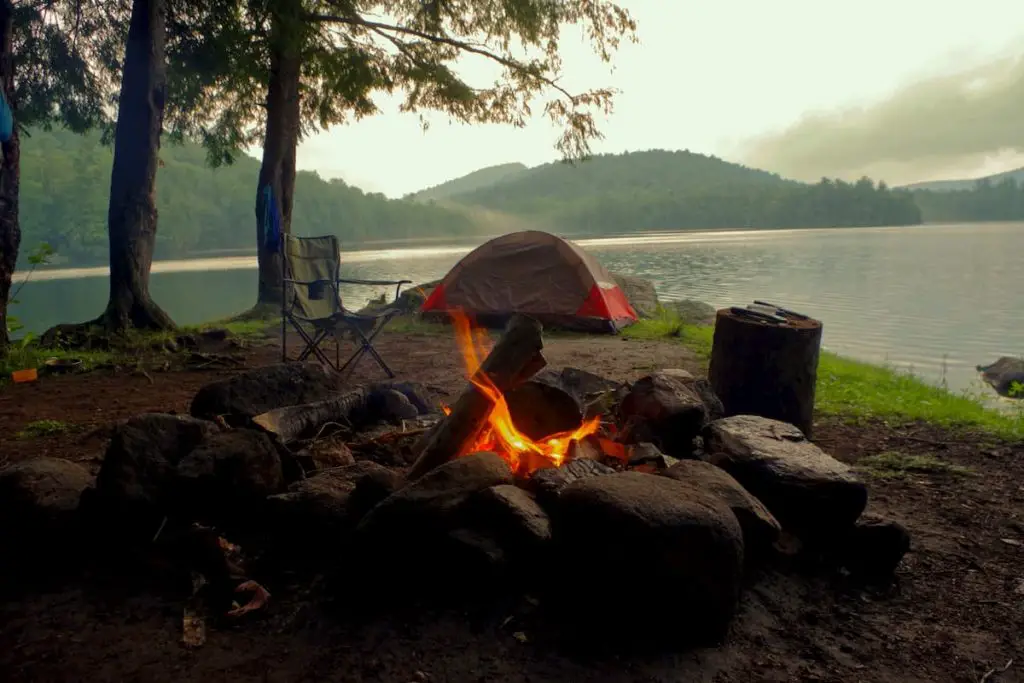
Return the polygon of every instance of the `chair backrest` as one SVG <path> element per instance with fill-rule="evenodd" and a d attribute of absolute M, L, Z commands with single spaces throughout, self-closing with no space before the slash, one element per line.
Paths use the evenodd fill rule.
<path fill-rule="evenodd" d="M 342 311 L 343 307 L 337 287 L 340 270 L 340 248 L 337 238 L 332 235 L 317 237 L 297 237 L 285 234 L 283 238 L 284 278 L 286 312 L 297 313 L 303 317 L 312 320 L 326 319 Z M 319 284 L 295 284 L 317 282 Z"/>

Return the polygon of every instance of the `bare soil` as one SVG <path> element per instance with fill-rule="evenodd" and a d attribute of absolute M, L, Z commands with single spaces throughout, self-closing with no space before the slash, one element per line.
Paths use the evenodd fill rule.
<path fill-rule="evenodd" d="M 839 459 L 854 464 L 880 452 L 927 456 L 969 469 L 967 474 L 927 467 L 907 472 L 869 471 L 871 511 L 898 520 L 911 530 L 914 545 L 899 569 L 897 583 L 885 589 L 857 587 L 840 575 L 779 568 L 752 579 L 730 637 L 721 647 L 655 655 L 612 655 L 602 642 L 586 653 L 555 646 L 523 596 L 466 607 L 357 611 L 345 598 L 359 593 L 359 586 L 326 588 L 325 580 L 281 576 L 264 579 L 273 597 L 269 609 L 253 620 L 212 626 L 205 646 L 191 651 L 180 646 L 182 596 L 136 581 L 83 578 L 45 589 L 0 585 L 0 680 L 15 681 L 422 681 L 529 681 L 536 682 L 627 681 L 834 681 L 1008 683 L 1024 679 L 1024 444 L 980 441 L 925 425 L 847 424 L 834 418 L 817 421 L 814 440 Z M 104 371 L 0 388 L 0 434 L 4 460 L 56 455 L 97 468 L 106 445 L 106 427 L 116 420 L 144 411 L 187 411 L 190 398 L 201 385 L 236 370 L 212 369 L 205 371 L 157 372 Z M 681 345 L 605 338 L 549 339 L 545 353 L 552 365 L 575 365 L 615 379 L 633 379 L 656 367 L 682 367 L 700 372 L 700 363 Z M 461 362 L 449 337 L 384 333 L 378 347 L 400 376 L 416 380 L 453 399 L 464 383 Z M 643 566 L 614 589 L 635 591 L 638 600 L 657 599 L 658 586 L 645 584 Z M 69 426 L 68 431 L 41 437 L 18 435 L 37 420 L 57 420 Z M 280 350 L 270 344 L 246 349 L 246 367 L 273 362 Z M 354 381 L 382 377 L 371 361 L 364 360 Z M 621 624 L 623 632 L 666 627 L 658 624 Z"/>

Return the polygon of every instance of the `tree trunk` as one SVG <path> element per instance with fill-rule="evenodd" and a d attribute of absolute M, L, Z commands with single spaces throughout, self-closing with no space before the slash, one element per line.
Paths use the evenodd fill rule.
<path fill-rule="evenodd" d="M 272 42 L 266 108 L 267 112 L 263 152 L 256 197 L 256 216 L 259 277 L 256 310 L 276 310 L 280 307 L 282 294 L 281 288 L 282 266 L 279 251 L 267 248 L 266 239 L 269 226 L 265 224 L 265 214 L 263 188 L 270 184 L 277 206 L 278 218 L 282 234 L 290 234 L 296 172 L 296 155 L 300 129 L 300 108 L 301 42 L 297 32 L 300 28 L 300 19 L 292 14 L 297 9 L 301 9 L 298 3 L 282 2 L 273 15 Z"/>
<path fill-rule="evenodd" d="M 820 321 L 787 317 L 785 324 L 768 324 L 737 315 L 727 308 L 717 312 L 709 371 L 709 382 L 723 404 L 726 416 L 744 414 L 765 417 L 795 425 L 811 439 L 818 362 L 823 328 Z"/>
<path fill-rule="evenodd" d="M 20 147 L 16 121 L 11 138 L 2 145 L 3 158 L 0 162 L 0 356 L 5 352 L 9 341 L 7 329 L 8 321 L 8 308 L 11 285 L 21 239 L 19 220 Z M 13 113 L 15 109 L 12 52 L 14 7 L 11 0 L 0 0 L 0 85 Z"/>
<path fill-rule="evenodd" d="M 166 77 L 165 42 L 166 0 L 134 0 L 126 45 L 115 137 L 108 220 L 110 267 L 110 296 L 107 309 L 98 322 L 108 329 L 121 331 L 130 327 L 145 329 L 167 329 L 175 327 L 169 316 L 152 301 L 149 291 L 149 280 L 157 228 L 157 214 L 154 195 L 164 108 Z"/>

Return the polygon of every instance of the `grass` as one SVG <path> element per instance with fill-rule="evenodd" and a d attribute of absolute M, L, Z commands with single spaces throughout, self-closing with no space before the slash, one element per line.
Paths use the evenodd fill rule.
<path fill-rule="evenodd" d="M 73 429 L 73 425 L 56 420 L 45 419 L 28 423 L 16 436 L 21 439 L 50 436 L 67 432 Z"/>
<path fill-rule="evenodd" d="M 863 458 L 855 468 L 878 479 L 903 479 L 912 474 L 944 474 L 965 476 L 974 473 L 968 468 L 941 460 L 931 455 L 912 455 L 891 451 Z"/>
<path fill-rule="evenodd" d="M 829 352 L 822 352 L 819 362 L 816 395 L 816 408 L 820 415 L 836 416 L 855 421 L 872 419 L 899 424 L 921 421 L 952 429 L 981 431 L 1003 439 L 1013 440 L 1024 438 L 1024 404 L 1018 410 L 1003 412 L 986 407 L 978 398 L 966 394 L 957 394 L 927 383 L 910 374 L 845 358 Z M 639 339 L 670 339 L 684 344 L 705 360 L 709 359 L 713 336 L 713 327 L 686 324 L 670 314 L 664 314 L 655 319 L 643 320 L 623 331 L 625 337 Z"/>

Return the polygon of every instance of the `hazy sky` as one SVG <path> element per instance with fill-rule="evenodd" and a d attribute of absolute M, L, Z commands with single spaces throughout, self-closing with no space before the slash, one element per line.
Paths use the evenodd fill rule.
<path fill-rule="evenodd" d="M 614 113 L 600 124 L 606 138 L 595 145 L 597 153 L 663 148 L 706 152 L 806 180 L 826 175 L 852 177 L 868 172 L 898 183 L 1019 167 L 1024 145 L 1024 3 L 1019 0 L 975 0 L 970 3 L 939 3 L 922 0 L 716 0 L 621 0 L 637 19 L 640 44 L 624 44 L 609 71 L 572 33 L 564 44 L 565 82 L 573 90 L 604 86 L 619 88 Z M 397 100 L 380 99 L 384 114 L 309 137 L 298 149 L 299 168 L 316 170 L 325 177 L 339 177 L 366 190 L 397 196 L 446 181 L 485 166 L 516 161 L 532 166 L 558 158 L 553 146 L 558 130 L 541 117 L 526 128 L 454 125 L 438 114 L 424 133 L 416 116 L 397 113 Z"/>

